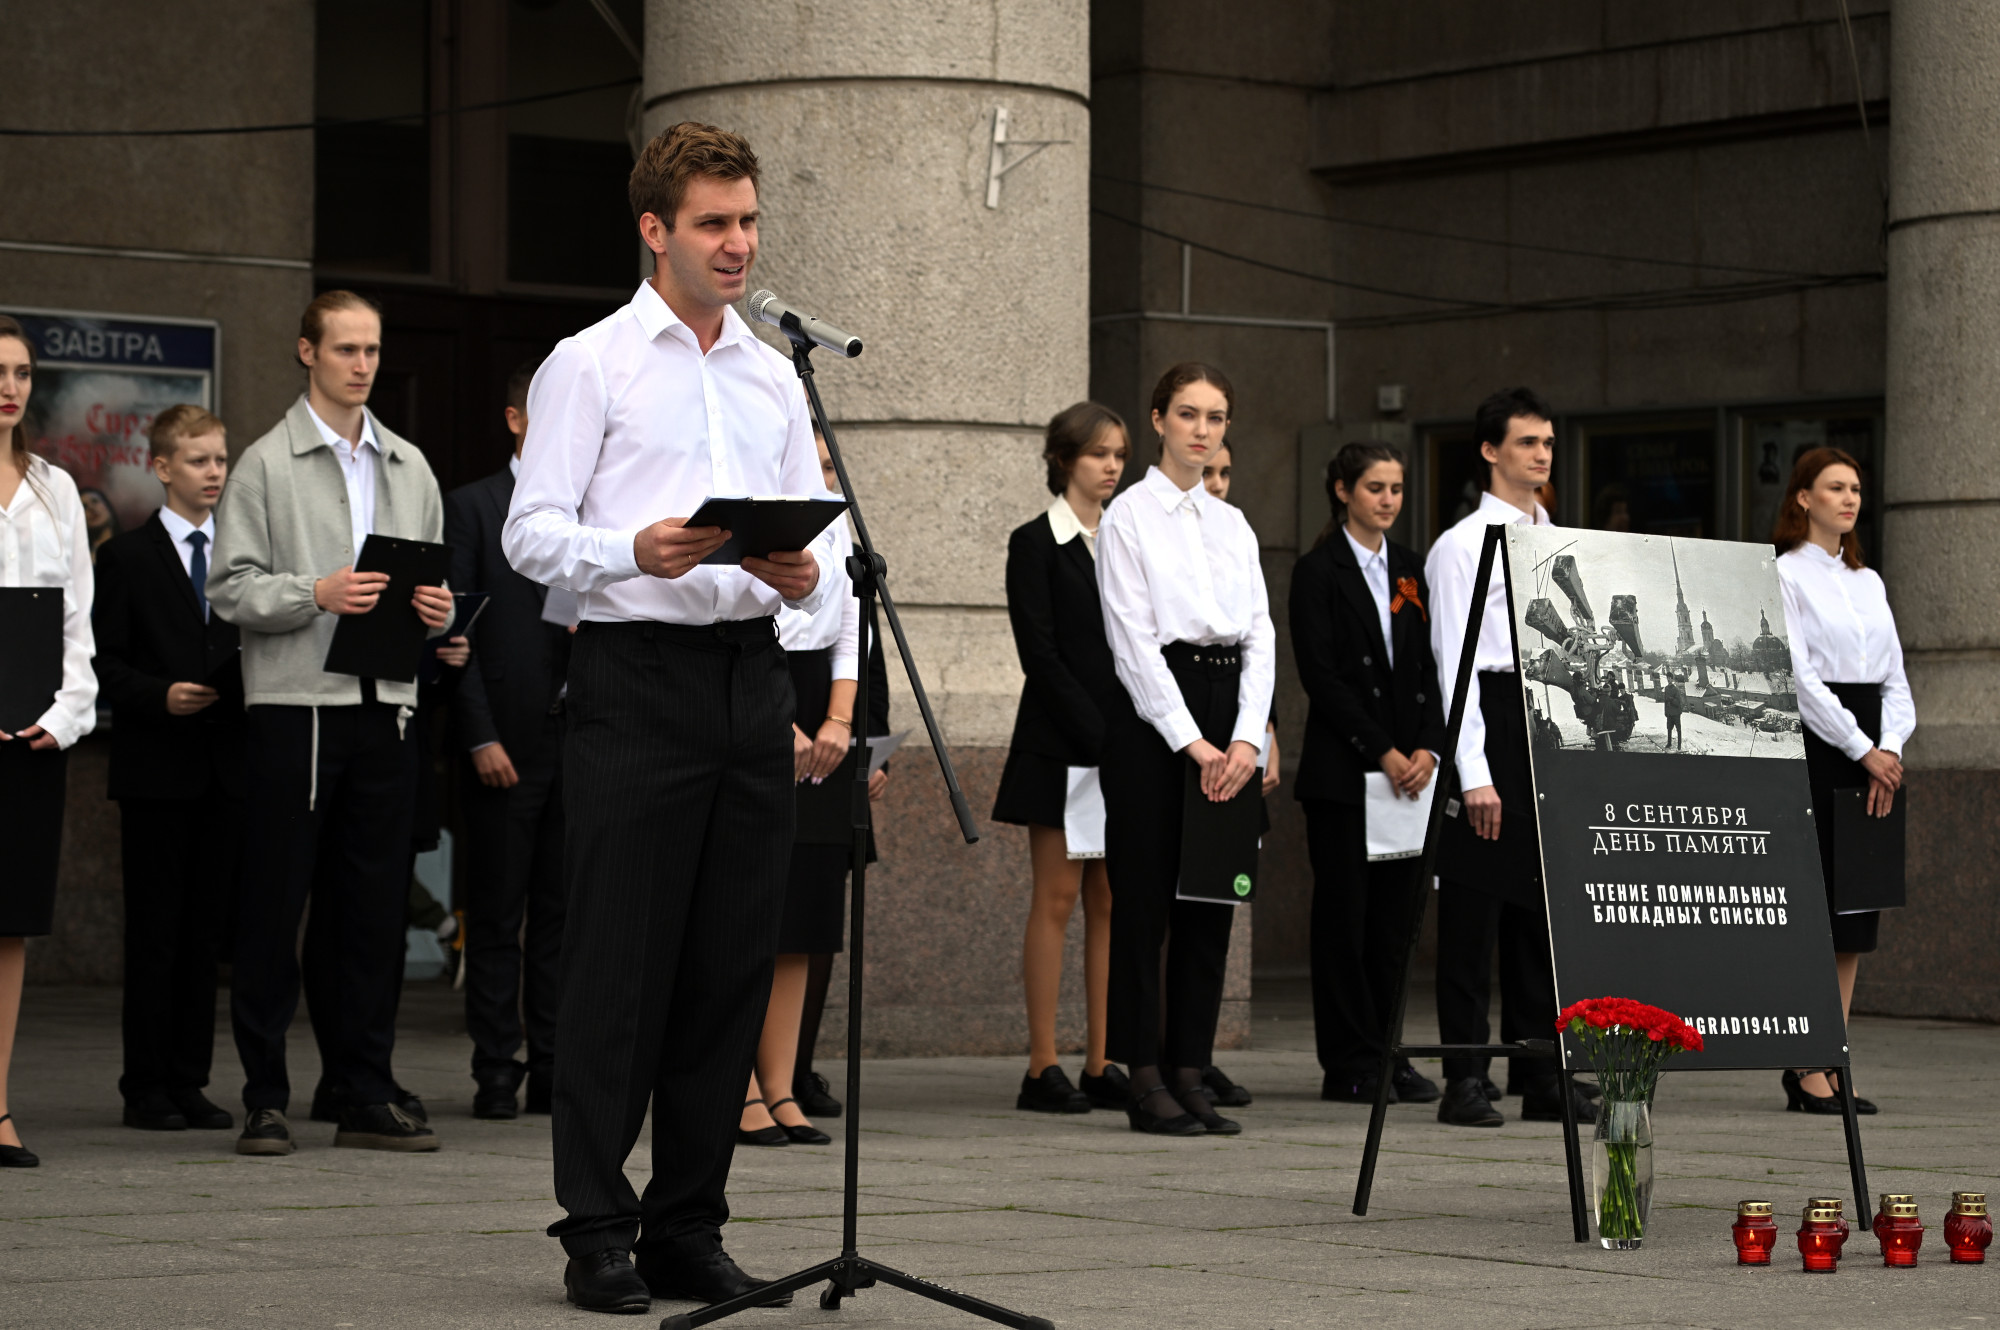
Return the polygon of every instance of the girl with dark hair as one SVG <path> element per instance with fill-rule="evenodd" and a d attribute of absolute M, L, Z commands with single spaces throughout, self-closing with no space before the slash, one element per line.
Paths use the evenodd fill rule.
<path fill-rule="evenodd" d="M 85 516 L 74 480 L 28 450 L 25 419 L 37 359 L 27 333 L 17 321 L 0 315 L 0 588 L 33 588 L 60 594 L 62 602 L 61 679 L 38 717 L 0 716 L 0 749 L 0 831 L 8 845 L 8 866 L 0 876 L 0 1167 L 34 1167 L 39 1158 L 24 1148 L 8 1107 L 7 1078 L 21 998 L 26 938 L 51 932 L 65 794 L 67 749 L 95 726 L 97 683 L 91 664 L 95 649 L 90 619 L 94 586 Z"/>
<path fill-rule="evenodd" d="M 1418 859 L 1368 861 L 1365 794 L 1368 775 L 1380 772 L 1400 795 L 1416 800 L 1430 783 L 1446 731 L 1429 631 L 1430 594 L 1419 555 L 1386 536 L 1403 509 L 1405 468 L 1401 451 L 1380 443 L 1348 443 L 1327 468 L 1327 491 L 1336 518 L 1295 566 L 1289 598 L 1293 649 L 1310 708 L 1294 796 L 1303 804 L 1314 881 L 1310 946 L 1316 1042 L 1323 1073 L 1322 1100 L 1374 1103 L 1389 1011 L 1393 1003 Z M 1434 1102 L 1439 1088 L 1403 1059 L 1395 1069 L 1393 1102 Z"/>
<path fill-rule="evenodd" d="M 1096 543 L 1104 504 L 1116 492 L 1130 450 L 1126 428 L 1115 411 L 1083 401 L 1059 413 L 1048 425 L 1044 454 L 1047 486 L 1056 497 L 1046 512 L 1011 533 L 1006 571 L 1009 616 L 1025 681 L 993 814 L 994 820 L 1028 827 L 1034 886 L 1023 946 L 1023 976 L 1029 1031 L 1029 1066 L 1017 1098 L 1017 1108 L 1048 1112 L 1086 1112 L 1093 1106 L 1123 1108 L 1128 1095 L 1125 1075 L 1105 1058 L 1105 1019 L 1111 900 L 1102 849 L 1070 845 L 1066 813 L 1071 774 L 1094 780 L 1108 726 L 1130 715 L 1130 704 L 1116 678 L 1104 631 L 1096 578 Z M 1067 926 L 1080 896 L 1085 914 L 1086 1055 L 1080 1088 L 1070 1083 L 1057 1062 L 1056 1014 Z"/>
<path fill-rule="evenodd" d="M 1256 536 L 1240 511 L 1211 497 L 1202 485 L 1202 469 L 1223 443 L 1233 412 L 1233 390 L 1219 370 L 1192 361 L 1169 368 L 1154 391 L 1151 421 L 1160 438 L 1161 462 L 1108 506 L 1100 530 L 1098 581 L 1116 674 L 1132 701 L 1132 713 L 1105 738 L 1102 767 L 1108 866 L 1113 899 L 1107 1052 L 1131 1065 L 1128 1119 L 1133 1130 L 1171 1136 L 1238 1133 L 1239 1124 L 1219 1116 L 1203 1091 L 1203 1070 L 1211 1064 L 1234 907 L 1178 898 L 1184 774 L 1190 760 L 1198 766 L 1201 794 L 1214 801 L 1230 800 L 1254 777 L 1272 696 L 1275 644 Z"/>
<path fill-rule="evenodd" d="M 1835 899 L 1846 868 L 1834 852 L 1834 792 L 1866 787 L 1868 814 L 1889 817 L 1904 777 L 1900 754 L 1917 723 L 1899 638 L 1881 577 L 1866 567 L 1854 528 L 1863 498 L 1859 465 L 1846 452 L 1821 446 L 1797 460 L 1773 532 L 1807 762 L 1826 878 L 1834 950 L 1844 1018 L 1850 1008 L 1860 954 L 1876 950 L 1880 912 L 1835 913 Z M 1783 1081 L 1790 1110 L 1827 1114 L 1841 1113 L 1832 1071 L 1785 1071 Z M 1877 1106 L 1857 1098 L 1856 1111 L 1874 1114 Z"/>

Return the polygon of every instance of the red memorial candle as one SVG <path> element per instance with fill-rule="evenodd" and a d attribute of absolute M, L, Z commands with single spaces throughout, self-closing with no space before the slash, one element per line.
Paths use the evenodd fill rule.
<path fill-rule="evenodd" d="M 1915 1198 L 1913 1194 L 1890 1193 L 1881 1193 L 1879 1198 L 1877 1211 L 1871 1225 L 1871 1230 L 1879 1240 L 1883 1239 L 1889 1225 L 1891 1206 L 1897 1204 L 1915 1204 Z"/>
<path fill-rule="evenodd" d="M 1985 1250 L 1992 1240 L 1992 1230 L 1984 1192 L 1954 1192 L 1952 1211 L 1944 1224 L 1944 1236 L 1950 1250 L 1950 1260 L 1955 1263 L 1983 1263 Z"/>
<path fill-rule="evenodd" d="M 1738 1263 L 1742 1265 L 1769 1265 L 1777 1237 L 1772 1204 L 1767 1201 L 1746 1200 L 1739 1203 L 1736 1219 L 1732 1226 L 1732 1239 L 1738 1251 Z"/>
<path fill-rule="evenodd" d="M 1873 1226 L 1880 1242 L 1885 1266 L 1894 1267 L 1914 1267 L 1917 1263 L 1924 1230 L 1918 1214 L 1918 1207 L 1912 1200 L 1894 1199 L 1884 1196 L 1885 1203 Z"/>
<path fill-rule="evenodd" d="M 1828 1206 L 1816 1205 L 1807 1209 L 1797 1234 L 1797 1241 L 1806 1272 L 1834 1272 L 1837 1268 L 1841 1250 L 1847 1235 L 1838 1211 Z"/>

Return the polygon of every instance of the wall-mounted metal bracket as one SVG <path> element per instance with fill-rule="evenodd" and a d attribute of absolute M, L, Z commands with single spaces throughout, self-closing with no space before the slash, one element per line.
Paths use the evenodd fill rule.
<path fill-rule="evenodd" d="M 985 207 L 996 210 L 999 206 L 1001 184 L 1003 177 L 1050 146 L 1069 144 L 1072 140 L 1012 140 L 1008 138 L 1009 113 L 1005 107 L 996 107 L 993 113 L 991 142 Z M 1006 151 L 1008 147 L 1026 148 L 1030 150 L 1009 162 Z"/>

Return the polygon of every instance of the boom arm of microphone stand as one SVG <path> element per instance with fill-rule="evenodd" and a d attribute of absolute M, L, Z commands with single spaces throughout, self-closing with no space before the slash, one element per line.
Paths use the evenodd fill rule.
<path fill-rule="evenodd" d="M 900 618 L 885 582 L 886 562 L 873 547 L 837 442 L 816 388 L 810 357 L 812 343 L 804 334 L 789 328 L 781 328 L 792 345 L 794 363 L 805 390 L 813 418 L 825 441 L 854 525 L 858 552 L 850 567 L 859 596 L 865 577 L 880 600 L 916 700 L 964 840 L 968 844 L 978 843 L 980 837 L 975 819 L 962 790 L 900 622 Z"/>

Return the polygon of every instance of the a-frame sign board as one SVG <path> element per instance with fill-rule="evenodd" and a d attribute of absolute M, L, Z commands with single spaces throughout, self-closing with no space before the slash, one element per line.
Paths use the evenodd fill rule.
<path fill-rule="evenodd" d="M 1856 1213 L 1866 1213 L 1868 1192 L 1853 1098 L 1853 1078 L 1834 969 L 1824 881 L 1787 650 L 1770 628 L 1784 623 L 1773 556 L 1768 546 L 1514 524 L 1491 526 L 1482 549 L 1420 872 L 1415 877 L 1403 960 L 1353 1210 L 1367 1213 L 1396 1057 L 1545 1057 L 1557 1060 L 1563 1092 L 1565 1149 L 1575 1239 L 1589 1241 L 1587 1198 L 1570 1084 L 1583 1055 L 1570 1037 L 1476 1046 L 1402 1044 L 1409 974 L 1446 818 L 1459 810 L 1453 762 L 1495 559 L 1508 570 L 1510 621 L 1530 744 L 1540 856 L 1558 1005 L 1598 996 L 1627 997 L 1675 1012 L 1703 1031 L 1705 1051 L 1673 1057 L 1669 1070 L 1837 1068 Z M 1748 659 L 1724 644 L 1733 639 L 1748 645 Z"/>

